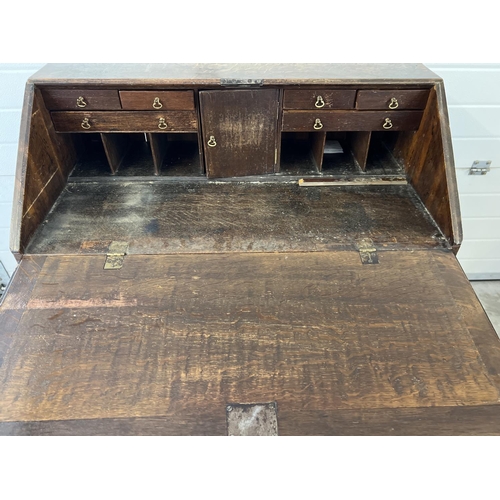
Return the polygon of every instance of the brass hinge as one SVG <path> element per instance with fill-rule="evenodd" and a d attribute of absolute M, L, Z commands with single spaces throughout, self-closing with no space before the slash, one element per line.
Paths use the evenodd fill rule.
<path fill-rule="evenodd" d="M 355 244 L 359 252 L 362 264 L 378 264 L 379 262 L 377 252 L 373 242 L 370 238 L 365 238 L 360 240 Z"/>
<path fill-rule="evenodd" d="M 128 248 L 128 242 L 116 241 L 112 241 L 109 246 L 104 266 L 104 270 L 117 269 L 121 269 L 123 265 L 125 255 L 127 254 Z"/>

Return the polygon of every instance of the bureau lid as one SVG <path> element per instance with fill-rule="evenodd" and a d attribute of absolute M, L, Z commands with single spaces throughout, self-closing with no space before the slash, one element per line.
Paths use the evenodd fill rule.
<path fill-rule="evenodd" d="M 451 251 L 424 250 L 416 251 L 379 251 L 377 264 L 364 264 L 358 251 L 149 255 L 126 255 L 121 268 L 104 270 L 105 255 L 70 255 L 24 256 L 0 310 L 1 359 L 0 424 L 1 433 L 91 433 L 226 434 L 226 406 L 276 402 L 279 434 L 351 434 L 486 433 L 499 432 L 498 396 L 500 349 L 496 335 Z"/>

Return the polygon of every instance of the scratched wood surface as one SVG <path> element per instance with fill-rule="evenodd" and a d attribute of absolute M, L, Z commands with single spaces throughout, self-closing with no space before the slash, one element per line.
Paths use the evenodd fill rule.
<path fill-rule="evenodd" d="M 281 412 L 351 410 L 369 408 L 412 408 L 490 405 L 498 402 L 498 389 L 462 317 L 462 311 L 439 273 L 462 273 L 451 251 L 380 252 L 378 265 L 364 266 L 355 252 L 146 256 L 127 256 L 122 270 L 103 272 L 103 256 L 47 256 L 0 368 L 0 421 L 34 421 L 150 417 L 173 414 L 178 426 L 184 415 L 190 421 L 198 413 L 224 419 L 221 409 L 228 401 L 244 403 L 277 401 Z M 3 305 L 2 316 L 14 306 Z"/>
<path fill-rule="evenodd" d="M 61 254 L 89 252 L 112 240 L 129 241 L 129 253 L 147 254 L 187 252 L 282 251 L 320 251 L 343 248 L 351 249 L 359 238 L 371 237 L 378 248 L 404 249 L 431 248 L 439 245 L 438 231 L 408 186 L 342 187 L 299 187 L 295 184 L 273 183 L 262 184 L 238 183 L 157 183 L 121 180 L 113 183 L 69 183 L 54 209 L 34 238 L 28 253 L 56 253 Z"/>

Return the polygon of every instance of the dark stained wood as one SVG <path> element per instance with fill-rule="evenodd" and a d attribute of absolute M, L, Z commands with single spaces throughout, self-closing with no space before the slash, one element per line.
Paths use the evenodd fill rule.
<path fill-rule="evenodd" d="M 119 91 L 123 110 L 158 110 L 153 105 L 157 97 L 160 103 L 155 106 L 161 105 L 161 110 L 194 110 L 194 93 L 191 91 Z"/>
<path fill-rule="evenodd" d="M 117 179 L 111 183 L 70 183 L 58 202 L 57 208 L 50 214 L 29 248 L 29 253 L 79 253 L 83 242 L 109 240 L 129 241 L 129 253 L 170 253 L 310 251 L 325 251 L 343 248 L 354 250 L 358 238 L 370 237 L 378 248 L 399 249 L 433 248 L 442 245 L 437 229 L 425 212 L 409 186 L 363 186 L 323 188 L 319 187 L 302 188 L 297 185 L 280 183 L 172 183 L 131 182 Z"/>
<path fill-rule="evenodd" d="M 316 119 L 320 119 L 323 126 L 321 130 L 326 131 L 384 131 L 383 126 L 387 118 L 391 120 L 392 126 L 390 130 L 394 131 L 403 130 L 415 130 L 419 127 L 422 116 L 422 112 L 418 111 L 349 111 L 338 110 L 326 111 L 321 110 L 315 111 L 291 111 L 285 110 L 283 113 L 283 131 L 314 131 L 314 127 Z"/>
<path fill-rule="evenodd" d="M 390 110 L 389 106 L 393 97 L 398 100 L 397 110 L 412 109 L 424 109 L 426 105 L 429 94 L 429 90 L 407 90 L 396 89 L 392 90 L 359 90 L 356 99 L 356 108 L 361 110 L 374 109 L 383 109 Z"/>
<path fill-rule="evenodd" d="M 159 175 L 167 152 L 168 146 L 168 136 L 164 134 L 154 134 L 150 133 L 148 136 L 148 140 L 150 144 L 154 163 L 155 173 L 157 175 Z"/>
<path fill-rule="evenodd" d="M 500 435 L 500 404 L 491 405 L 414 408 L 346 410 L 323 411 L 307 410 L 288 410 L 280 408 L 279 419 L 279 434 L 285 436 L 307 435 L 312 436 L 336 435 L 341 436 L 456 436 L 466 435 L 485 436 Z"/>
<path fill-rule="evenodd" d="M 131 145 L 130 137 L 128 137 L 124 134 L 101 134 L 102 141 L 111 172 L 114 174 L 118 171 Z"/>
<path fill-rule="evenodd" d="M 284 100 L 283 105 L 284 109 L 301 109 L 305 110 L 309 109 L 314 110 L 318 109 L 315 105 L 320 95 L 325 105 L 321 109 L 353 109 L 356 95 L 356 89 L 350 89 L 337 90 L 329 89 L 315 89 L 313 90 L 285 90 L 284 95 Z"/>
<path fill-rule="evenodd" d="M 49 113 L 45 108 L 39 90 L 30 87 L 26 89 L 29 94 L 25 98 L 28 103 L 27 108 L 29 115 L 23 118 L 19 156 L 16 175 L 16 198 L 13 211 L 13 229 L 11 237 L 11 251 L 22 254 L 31 237 L 45 217 L 63 189 L 70 171 L 73 167 L 76 159 L 73 143 L 70 137 L 64 137 L 56 134 L 53 128 Z"/>
<path fill-rule="evenodd" d="M 56 130 L 60 132 L 122 132 L 189 132 L 197 130 L 197 120 L 195 111 L 139 111 L 135 112 L 131 111 L 113 112 L 83 112 L 62 111 L 50 113 Z M 82 122 L 86 117 L 91 128 L 87 129 L 82 127 Z M 159 127 L 161 119 L 165 120 L 167 127 L 163 129 Z"/>
<path fill-rule="evenodd" d="M 354 85 L 359 83 L 397 86 L 403 84 L 415 88 L 439 81 L 440 77 L 421 64 L 365 64 L 353 63 L 291 64 L 287 63 L 255 64 L 211 63 L 129 64 L 48 64 L 31 77 L 30 82 L 42 85 L 115 85 L 122 89 L 130 86 L 165 88 L 181 85 L 190 86 L 195 82 L 199 85 L 208 86 L 221 85 L 221 79 L 262 79 L 264 85 L 300 84 L 315 85 Z"/>
<path fill-rule="evenodd" d="M 42 90 L 43 99 L 48 110 L 121 110 L 120 98 L 117 90 L 89 89 L 88 88 L 76 89 L 46 88 Z M 78 100 L 81 97 L 83 97 L 83 102 Z"/>
<path fill-rule="evenodd" d="M 190 415 L 184 414 L 180 416 L 176 413 L 161 416 L 128 418 L 90 419 L 80 419 L 30 422 L 25 421 L 11 422 L 0 422 L 0 436 L 31 436 L 35 435 L 58 436 L 174 436 L 182 435 L 209 436 L 227 436 L 225 413 L 224 408 L 207 413 L 197 412 Z"/>
<path fill-rule="evenodd" d="M 460 308 L 461 312 L 461 321 L 467 327 L 492 380 L 500 387 L 500 344 L 497 334 L 477 297 L 464 272 L 460 272 L 452 270 L 455 266 L 454 261 L 450 260 L 440 252 L 432 253 L 432 257 L 438 267 L 441 279 Z"/>
<path fill-rule="evenodd" d="M 147 417 L 170 415 L 192 422 L 193 414 L 220 414 L 228 402 L 243 403 L 277 400 L 280 432 L 284 432 L 282 414 L 304 411 L 329 412 L 344 410 L 396 409 L 498 405 L 498 389 L 479 353 L 470 332 L 461 321 L 461 309 L 442 280 L 431 251 L 379 253 L 379 265 L 363 266 L 356 252 L 289 253 L 152 256 L 126 255 L 122 270 L 102 271 L 103 256 L 47 256 L 0 371 L 0 421 L 25 421 Z M 450 274 L 463 273 L 450 250 L 441 254 Z M 300 433 L 318 432 L 317 422 L 310 421 Z M 96 285 L 89 294 L 89 281 Z"/>
<path fill-rule="evenodd" d="M 443 100 L 440 104 L 437 96 L 443 97 L 440 90 L 433 89 L 430 94 L 429 101 L 423 116 L 420 128 L 416 133 L 410 133 L 400 134 L 393 153 L 405 167 L 410 182 L 452 246 L 458 248 L 462 240 L 462 232 L 456 177 L 451 149 L 451 142 L 449 126 L 446 112 L 443 108 Z"/>
<path fill-rule="evenodd" d="M 311 137 L 311 152 L 313 160 L 319 172 L 322 168 L 324 150 L 326 138 L 326 132 L 316 132 L 311 134 L 310 139 Z"/>
<path fill-rule="evenodd" d="M 208 177 L 226 177 L 264 174 L 273 172 L 277 155 L 277 125 L 279 105 L 277 90 L 265 89 L 256 90 L 240 90 L 204 91 L 200 92 L 200 101 L 205 158 Z M 213 136 L 217 146 L 210 147 L 209 141 Z"/>
<path fill-rule="evenodd" d="M 45 260 L 45 256 L 25 256 L 17 267 L 4 295 L 0 304 L 0 369 L 3 364 L 5 357 L 8 352 L 16 331 L 32 292 L 41 269 Z"/>
<path fill-rule="evenodd" d="M 371 132 L 357 132 L 350 135 L 350 147 L 353 155 L 362 170 L 365 171 L 366 167 L 371 136 Z"/>

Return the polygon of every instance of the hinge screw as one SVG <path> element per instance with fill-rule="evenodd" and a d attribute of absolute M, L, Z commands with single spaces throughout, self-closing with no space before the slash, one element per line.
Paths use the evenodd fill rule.
<path fill-rule="evenodd" d="M 228 405 L 226 408 L 227 412 L 231 412 L 233 410 L 232 406 Z"/>

